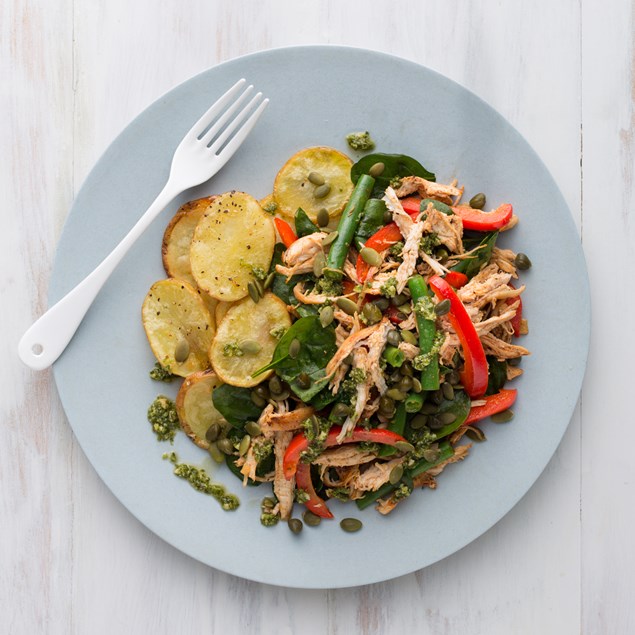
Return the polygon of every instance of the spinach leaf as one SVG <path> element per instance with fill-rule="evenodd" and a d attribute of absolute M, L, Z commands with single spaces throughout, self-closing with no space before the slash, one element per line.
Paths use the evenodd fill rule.
<path fill-rule="evenodd" d="M 487 359 L 489 368 L 488 385 L 485 395 L 491 395 L 497 393 L 503 388 L 507 380 L 507 363 L 504 361 L 500 361 L 492 356 L 488 356 Z"/>
<path fill-rule="evenodd" d="M 287 277 L 279 273 L 275 273 L 271 289 L 273 293 L 288 305 L 294 305 L 298 303 L 293 293 L 293 287 L 305 278 L 303 276 L 297 275 L 292 277 L 288 282 Z M 282 263 L 282 254 L 286 248 L 283 243 L 277 243 L 274 248 L 274 252 L 270 272 L 276 272 L 275 266 Z"/>
<path fill-rule="evenodd" d="M 224 384 L 213 390 L 212 399 L 214 406 L 231 425 L 238 428 L 242 428 L 247 421 L 256 421 L 260 416 L 262 409 L 255 405 L 251 399 L 251 390 L 247 388 L 237 387 L 228 384 Z"/>
<path fill-rule="evenodd" d="M 354 237 L 355 243 L 359 250 L 367 240 L 379 229 L 384 226 L 384 214 L 387 209 L 386 205 L 381 199 L 375 198 L 370 198 L 366 203 L 363 211 L 362 216 Z"/>
<path fill-rule="evenodd" d="M 295 394 L 307 403 L 323 389 L 328 382 L 325 372 L 326 365 L 336 352 L 335 331 L 333 326 L 322 327 L 318 316 L 307 316 L 296 321 L 282 337 L 275 349 L 272 362 L 264 369 L 260 369 L 259 373 L 266 369 L 275 368 L 278 375 L 289 384 Z M 289 349 L 291 342 L 297 338 L 301 345 L 298 355 L 293 359 L 289 354 Z M 298 382 L 298 377 L 301 373 L 305 373 L 312 379 L 309 388 L 303 388 Z"/>
<path fill-rule="evenodd" d="M 338 395 L 332 393 L 330 389 L 326 386 L 317 394 L 310 400 L 310 404 L 318 411 L 322 409 L 331 404 L 338 399 Z"/>
<path fill-rule="evenodd" d="M 464 244 L 467 252 L 480 244 L 480 248 L 475 252 L 473 256 L 462 260 L 456 265 L 450 268 L 451 270 L 463 273 L 469 278 L 473 277 L 480 271 L 482 267 L 488 263 L 491 257 L 499 231 L 487 233 L 477 245 L 472 246 L 469 240 L 464 239 Z"/>
<path fill-rule="evenodd" d="M 302 208 L 298 208 L 295 215 L 295 227 L 297 236 L 302 237 L 320 231 L 319 227 L 311 221 L 307 214 Z"/>
<path fill-rule="evenodd" d="M 379 161 L 385 165 L 383 173 L 376 178 L 373 194 L 378 198 L 382 197 L 386 188 L 389 186 L 392 179 L 408 176 L 418 176 L 431 181 L 435 181 L 436 177 L 424 167 L 415 159 L 406 155 L 394 154 L 375 153 L 367 155 L 354 164 L 351 169 L 351 179 L 354 184 L 362 174 L 368 174 L 371 167 Z"/>
<path fill-rule="evenodd" d="M 430 198 L 426 198 L 421 200 L 420 207 L 420 211 L 425 211 L 430 203 L 432 203 L 433 207 L 438 211 L 447 215 L 453 215 L 454 213 L 451 208 L 447 205 L 441 202 Z"/>

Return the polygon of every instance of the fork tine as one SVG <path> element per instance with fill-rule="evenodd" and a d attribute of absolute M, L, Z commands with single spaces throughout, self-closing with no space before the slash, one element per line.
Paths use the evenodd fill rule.
<path fill-rule="evenodd" d="M 248 114 L 259 101 L 262 97 L 262 93 L 260 92 L 256 94 L 219 136 L 210 147 L 210 149 L 213 153 L 217 153 L 231 136 L 241 125 L 246 118 Z"/>
<path fill-rule="evenodd" d="M 193 126 L 185 136 L 185 138 L 198 137 L 207 127 L 215 116 L 224 109 L 227 104 L 231 102 L 234 97 L 246 83 L 246 78 L 241 78 L 208 109 Z"/>
<path fill-rule="evenodd" d="M 242 104 L 246 98 L 250 95 L 254 88 L 254 86 L 250 84 L 245 90 L 227 110 L 223 114 L 205 134 L 201 137 L 200 141 L 206 145 L 208 145 L 213 140 L 217 133 L 221 131 L 223 127 Z"/>
<path fill-rule="evenodd" d="M 269 102 L 269 98 L 265 98 L 238 131 L 217 156 L 217 158 L 220 162 L 220 167 L 222 167 L 233 155 L 253 128 Z"/>

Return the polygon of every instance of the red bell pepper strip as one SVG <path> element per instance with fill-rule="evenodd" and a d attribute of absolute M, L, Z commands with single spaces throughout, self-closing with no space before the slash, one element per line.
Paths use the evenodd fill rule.
<path fill-rule="evenodd" d="M 401 205 L 405 212 L 414 217 L 418 216 L 420 212 L 421 197 L 415 196 L 411 196 L 400 200 Z"/>
<path fill-rule="evenodd" d="M 276 228 L 284 245 L 288 248 L 297 240 L 297 236 L 292 228 L 289 223 L 288 223 L 282 219 L 275 217 L 274 221 Z"/>
<path fill-rule="evenodd" d="M 340 443 L 337 438 L 341 431 L 342 427 L 338 425 L 332 427 L 328 433 L 325 443 L 325 447 L 330 447 L 338 445 L 364 441 L 374 442 L 394 446 L 399 443 L 408 443 L 404 437 L 387 429 L 371 429 L 357 428 Z M 300 462 L 300 454 L 309 447 L 309 441 L 303 433 L 298 433 L 290 442 L 285 453 L 283 461 L 283 469 L 285 477 L 288 479 L 292 478 L 296 471 Z"/>
<path fill-rule="evenodd" d="M 472 407 L 463 425 L 469 425 L 497 413 L 502 412 L 510 408 L 516 400 L 517 394 L 517 389 L 501 389 L 498 393 L 484 397 L 486 403 L 481 406 L 476 406 Z"/>
<path fill-rule="evenodd" d="M 402 235 L 395 222 L 386 225 L 373 234 L 365 243 L 365 247 L 371 248 L 378 252 L 381 252 L 403 239 Z M 370 267 L 359 255 L 356 264 L 356 269 L 358 280 L 362 283 L 366 280 Z"/>
<path fill-rule="evenodd" d="M 324 518 L 333 518 L 333 516 L 324 500 L 318 496 L 314 488 L 311 478 L 310 469 L 310 465 L 306 463 L 299 463 L 295 474 L 296 478 L 296 486 L 306 492 L 309 497 L 304 503 L 309 510 L 318 516 Z"/>
<path fill-rule="evenodd" d="M 455 288 L 459 288 L 465 285 L 468 281 L 468 277 L 463 273 L 454 271 L 450 271 L 443 277 L 451 286 Z"/>
<path fill-rule="evenodd" d="M 503 204 L 490 213 L 464 206 L 453 206 L 452 211 L 462 219 L 464 229 L 480 231 L 491 231 L 499 229 L 507 224 L 510 220 L 513 214 L 513 209 L 511 204 Z"/>
<path fill-rule="evenodd" d="M 448 299 L 450 303 L 449 319 L 460 341 L 463 351 L 464 361 L 464 368 L 461 374 L 461 380 L 469 396 L 476 397 L 483 395 L 487 389 L 488 381 L 488 365 L 483 347 L 473 324 L 463 304 L 447 281 L 436 275 L 428 279 L 428 284 L 440 300 Z"/>

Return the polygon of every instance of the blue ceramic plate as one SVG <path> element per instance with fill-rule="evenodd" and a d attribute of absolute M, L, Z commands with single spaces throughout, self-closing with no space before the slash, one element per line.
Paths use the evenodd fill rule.
<path fill-rule="evenodd" d="M 586 269 L 578 235 L 565 201 L 544 165 L 523 138 L 497 112 L 461 86 L 419 65 L 376 52 L 336 47 L 301 47 L 267 51 L 223 63 L 185 82 L 151 105 L 122 132 L 90 173 L 75 202 L 61 238 L 49 295 L 53 303 L 83 278 L 109 252 L 163 187 L 175 147 L 200 114 L 239 77 L 246 77 L 272 99 L 269 108 L 245 144 L 214 181 L 186 193 L 166 210 L 135 246 L 105 286 L 64 355 L 55 364 L 54 373 L 64 407 L 80 445 L 103 480 L 130 512 L 160 537 L 190 556 L 221 570 L 253 580 L 292 587 L 343 587 L 382 581 L 425 567 L 460 549 L 485 532 L 513 507 L 539 476 L 553 454 L 569 422 L 580 390 L 588 350 L 590 307 Z M 241 497 L 240 510 L 230 513 L 171 474 L 171 465 L 160 457 L 172 447 L 157 442 L 146 420 L 146 410 L 159 391 L 174 395 L 177 387 L 153 382 L 147 376 L 154 362 L 141 325 L 140 306 L 151 283 L 165 276 L 159 255 L 163 230 L 180 203 L 195 197 L 239 188 L 261 198 L 270 192 L 276 172 L 295 151 L 311 145 L 330 145 L 347 152 L 345 134 L 370 129 L 380 151 L 413 155 L 445 182 L 457 176 L 469 196 L 484 190 L 491 204 L 512 202 L 522 222 L 500 241 L 504 246 L 529 253 L 535 266 L 521 277 L 528 288 L 523 300 L 531 332 L 522 342 L 533 354 L 522 362 L 526 374 L 514 382 L 519 390 L 515 420 L 506 426 L 485 425 L 489 442 L 478 445 L 464 462 L 446 469 L 436 491 L 417 491 L 389 517 L 335 502 L 331 505 L 337 520 L 293 536 L 284 524 L 266 529 L 259 524 L 259 500 L 270 491 L 268 486 L 242 489 L 238 480 L 224 468 L 216 468 L 209 457 L 181 434 L 174 447 L 182 460 L 203 465 Z M 364 529 L 353 536 L 342 531 L 337 521 L 348 515 L 363 519 Z M 389 87 L 408 85 L 408 99 L 396 103 Z M 570 284 L 556 286 L 552 273 L 566 267 Z M 383 552 L 376 549 L 378 541 L 393 541 L 398 534 L 399 548 Z"/>

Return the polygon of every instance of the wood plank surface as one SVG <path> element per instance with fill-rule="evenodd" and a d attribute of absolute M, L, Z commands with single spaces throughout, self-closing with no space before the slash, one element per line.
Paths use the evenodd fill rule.
<path fill-rule="evenodd" d="M 627 449 L 635 439 L 626 397 L 631 355 L 635 352 L 632 329 L 624 329 L 624 316 L 632 315 L 633 301 L 623 282 L 635 245 L 633 234 L 635 97 L 634 18 L 632 2 L 585 0 L 506 2 L 499 0 L 308 1 L 260 0 L 176 1 L 4 0 L 0 5 L 0 88 L 5 125 L 0 127 L 2 214 L 5 242 L 0 252 L 1 397 L 0 401 L 0 616 L 7 633 L 311 633 L 527 634 L 634 633 L 635 514 L 632 507 L 635 470 Z M 199 564 L 158 539 L 127 512 L 101 482 L 75 442 L 60 405 L 50 372 L 33 373 L 21 365 L 14 350 L 21 334 L 46 306 L 46 291 L 61 227 L 82 181 L 108 144 L 134 116 L 171 87 L 223 60 L 265 48 L 312 43 L 346 44 L 389 52 L 431 67 L 474 91 L 510 120 L 534 147 L 558 182 L 581 233 L 591 276 L 594 317 L 591 360 L 579 407 L 556 455 L 529 494 L 491 530 L 463 550 L 426 569 L 393 581 L 345 590 L 306 591 L 272 587 L 242 580 Z"/>

